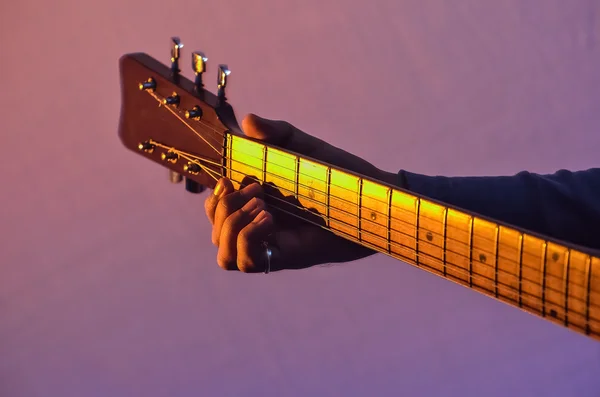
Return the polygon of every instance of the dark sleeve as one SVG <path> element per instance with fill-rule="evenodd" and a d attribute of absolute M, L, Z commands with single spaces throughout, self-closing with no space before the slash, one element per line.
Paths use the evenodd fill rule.
<path fill-rule="evenodd" d="M 541 175 L 524 171 L 512 176 L 474 177 L 450 177 L 421 175 L 402 170 L 399 174 L 402 186 L 418 194 L 503 222 L 565 241 L 595 249 L 600 249 L 600 168 L 574 172 L 562 170 L 550 175 Z"/>

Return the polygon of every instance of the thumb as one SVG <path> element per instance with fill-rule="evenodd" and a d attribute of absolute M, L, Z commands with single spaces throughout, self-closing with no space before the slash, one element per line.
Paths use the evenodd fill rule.
<path fill-rule="evenodd" d="M 302 131 L 285 121 L 264 119 L 254 114 L 249 114 L 242 120 L 242 128 L 246 136 L 267 142 L 268 143 L 277 146 L 299 153 L 309 155 L 319 148 L 323 148 L 327 143 Z"/>

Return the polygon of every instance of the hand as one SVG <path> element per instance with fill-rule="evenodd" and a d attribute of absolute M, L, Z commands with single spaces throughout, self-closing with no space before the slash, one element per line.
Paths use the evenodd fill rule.
<path fill-rule="evenodd" d="M 218 248 L 217 261 L 222 269 L 250 272 L 264 271 L 266 263 L 263 241 L 269 241 L 273 252 L 271 263 L 271 270 L 296 269 L 329 262 L 344 262 L 362 258 L 376 252 L 341 238 L 326 230 L 293 217 L 286 217 L 276 212 L 271 212 L 265 203 L 263 188 L 257 183 L 252 183 L 236 191 L 229 179 L 223 178 L 217 184 L 213 193 L 205 202 L 205 210 L 208 218 L 213 226 L 212 241 Z M 243 118 L 242 129 L 246 135 L 289 150 L 392 184 L 397 184 L 396 174 L 384 172 L 364 160 L 305 133 L 284 121 L 267 120 L 251 114 Z"/>

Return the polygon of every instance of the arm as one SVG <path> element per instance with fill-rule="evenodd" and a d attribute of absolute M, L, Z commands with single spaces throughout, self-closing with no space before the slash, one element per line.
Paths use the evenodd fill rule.
<path fill-rule="evenodd" d="M 574 172 L 562 170 L 550 175 L 541 175 L 524 171 L 512 176 L 478 177 L 460 177 L 426 176 L 402 170 L 399 174 L 401 185 L 418 194 L 519 227 L 523 228 L 565 241 L 595 249 L 600 249 L 600 167 L 583 171 Z"/>

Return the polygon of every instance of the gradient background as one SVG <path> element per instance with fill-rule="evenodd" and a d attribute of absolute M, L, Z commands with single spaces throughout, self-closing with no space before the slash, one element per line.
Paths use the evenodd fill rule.
<path fill-rule="evenodd" d="M 166 171 L 123 148 L 117 136 L 120 99 L 117 60 L 124 53 L 142 51 L 169 62 L 169 36 L 180 35 L 185 45 L 182 64 L 188 77 L 191 50 L 204 50 L 210 59 L 208 83 L 216 81 L 216 63 L 227 63 L 232 70 L 229 96 L 239 115 L 252 111 L 266 117 L 283 118 L 386 169 L 449 175 L 508 175 L 524 169 L 541 172 L 599 166 L 600 133 L 600 2 L 593 0 L 333 1 L 232 0 L 208 1 L 22 1 L 0 2 L 0 130 L 2 134 L 0 232 L 0 395 L 4 397 L 71 396 L 393 396 L 600 396 L 600 344 L 382 255 L 348 264 L 264 276 L 224 272 L 217 267 L 202 204 L 204 197 L 187 194 L 181 185 L 169 185 Z"/>

